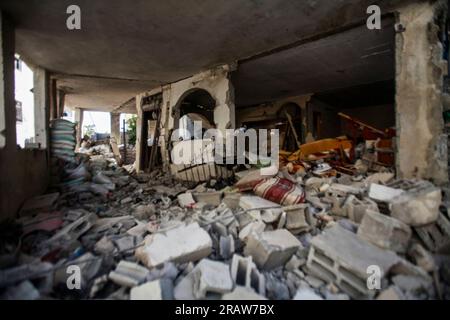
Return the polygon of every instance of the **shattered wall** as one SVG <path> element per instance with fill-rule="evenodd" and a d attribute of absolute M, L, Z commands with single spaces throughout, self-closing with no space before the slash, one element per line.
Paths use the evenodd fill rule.
<path fill-rule="evenodd" d="M 396 117 L 398 133 L 397 140 L 397 175 L 402 178 L 421 178 L 430 179 L 439 185 L 448 181 L 447 152 L 447 138 L 443 133 L 443 121 L 442 92 L 443 80 L 447 67 L 442 58 L 442 45 L 438 39 L 438 29 L 434 22 L 434 18 L 440 10 L 444 10 L 445 1 L 414 3 L 399 9 L 396 42 Z"/>
<path fill-rule="evenodd" d="M 160 130 L 160 143 L 162 156 L 165 167 L 168 168 L 169 162 L 169 156 L 167 148 L 167 141 L 169 141 L 172 129 L 177 127 L 175 123 L 177 118 L 176 114 L 182 101 L 188 94 L 193 92 L 197 89 L 202 89 L 207 91 L 215 101 L 216 105 L 214 112 L 214 122 L 217 129 L 223 130 L 235 127 L 235 117 L 234 90 L 229 78 L 230 66 L 222 66 L 200 73 L 188 78 L 139 95 L 136 97 L 136 105 L 138 117 L 137 126 L 138 137 L 137 142 L 136 156 L 137 162 L 136 166 L 137 170 L 143 170 L 140 159 L 141 151 L 141 139 L 140 134 L 142 126 L 142 118 L 143 114 L 141 102 L 143 97 L 150 96 L 162 92 L 163 97 L 162 102 L 162 112 Z"/>

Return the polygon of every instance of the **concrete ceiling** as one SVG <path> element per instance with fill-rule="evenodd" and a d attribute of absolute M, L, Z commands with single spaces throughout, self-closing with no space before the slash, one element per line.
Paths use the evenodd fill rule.
<path fill-rule="evenodd" d="M 362 21 L 367 17 L 366 8 L 375 1 L 386 13 L 404 0 L 317 0 L 295 1 L 273 0 L 230 0 L 224 1 L 180 0 L 94 0 L 1 0 L 0 7 L 16 24 L 16 50 L 24 59 L 58 74 L 62 85 L 70 90 L 67 100 L 70 105 L 84 108 L 110 110 L 117 107 L 141 91 L 184 78 L 212 66 L 236 61 L 245 58 L 356 22 Z M 75 3 L 81 7 L 81 30 L 70 31 L 66 27 L 66 7 Z"/>
<path fill-rule="evenodd" d="M 236 106 L 245 106 L 297 95 L 322 92 L 386 80 L 393 79 L 395 74 L 395 39 L 394 18 L 383 19 L 381 30 L 371 31 L 364 25 L 353 29 L 275 53 L 246 61 L 240 64 L 238 69 L 233 75 L 232 80 L 235 87 Z"/>

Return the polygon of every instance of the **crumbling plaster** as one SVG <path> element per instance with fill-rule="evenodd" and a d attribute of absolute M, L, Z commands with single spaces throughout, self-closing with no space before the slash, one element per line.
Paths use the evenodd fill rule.
<path fill-rule="evenodd" d="M 434 19 L 439 10 L 443 10 L 445 6 L 445 1 L 414 3 L 399 9 L 397 30 L 401 24 L 403 30 L 397 33 L 396 40 L 396 117 L 398 133 L 397 138 L 397 173 L 400 178 L 421 178 L 430 179 L 439 185 L 448 182 L 447 142 L 447 136 L 443 134 L 443 118 L 442 95 L 443 78 L 447 70 L 447 66 L 442 59 L 442 45 L 437 38 L 438 28 L 434 23 Z"/>

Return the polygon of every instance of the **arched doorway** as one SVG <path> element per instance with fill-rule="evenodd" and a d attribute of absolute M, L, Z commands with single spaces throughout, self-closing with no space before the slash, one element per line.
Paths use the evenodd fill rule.
<path fill-rule="evenodd" d="M 180 140 L 201 139 L 204 131 L 214 127 L 214 110 L 216 106 L 216 102 L 209 92 L 203 89 L 192 89 L 184 94 L 174 109 L 174 129 L 180 129 Z M 202 124 L 202 128 L 201 132 L 194 132 L 194 122 L 199 120 Z"/>

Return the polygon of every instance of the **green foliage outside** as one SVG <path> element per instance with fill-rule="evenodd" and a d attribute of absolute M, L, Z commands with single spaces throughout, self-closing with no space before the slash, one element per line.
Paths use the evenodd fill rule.
<path fill-rule="evenodd" d="M 137 116 L 134 116 L 127 120 L 127 131 L 129 144 L 134 145 L 136 144 L 136 134 L 137 136 L 136 130 Z"/>

